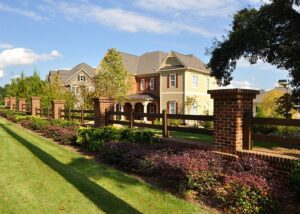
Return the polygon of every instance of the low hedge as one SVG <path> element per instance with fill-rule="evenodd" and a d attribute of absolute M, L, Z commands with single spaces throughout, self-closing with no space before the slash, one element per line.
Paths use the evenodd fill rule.
<path fill-rule="evenodd" d="M 102 128 L 89 128 L 81 127 L 77 129 L 77 138 L 76 143 L 92 151 L 99 151 L 105 142 L 124 142 L 135 143 L 152 144 L 158 142 L 158 138 L 154 136 L 154 133 L 146 130 L 140 129 L 117 128 L 110 126 Z"/>
<path fill-rule="evenodd" d="M 269 172 L 272 170 L 266 162 L 253 158 L 242 158 L 235 160 L 227 160 L 220 157 L 211 152 L 202 150 L 193 150 L 178 148 L 167 148 L 162 146 L 138 144 L 126 143 L 104 143 L 100 152 L 100 156 L 103 162 L 117 166 L 128 171 L 137 173 L 141 175 L 148 176 L 156 180 L 162 185 L 169 188 L 173 191 L 181 193 L 190 192 L 194 192 L 196 198 L 204 199 L 210 203 L 215 207 L 220 209 L 227 213 L 271 213 L 275 211 L 272 196 L 272 190 L 269 184 Z M 257 165 L 251 163 L 259 163 Z"/>

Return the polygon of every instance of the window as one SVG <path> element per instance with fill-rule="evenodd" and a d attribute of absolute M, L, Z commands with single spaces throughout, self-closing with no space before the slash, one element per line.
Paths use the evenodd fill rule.
<path fill-rule="evenodd" d="M 78 75 L 78 81 L 82 82 L 85 81 L 85 75 Z"/>
<path fill-rule="evenodd" d="M 140 90 L 145 90 L 145 79 L 141 79 L 140 84 Z"/>
<path fill-rule="evenodd" d="M 210 87 L 210 80 L 211 79 L 207 78 L 207 82 L 206 83 L 207 85 L 206 86 L 208 91 Z"/>
<path fill-rule="evenodd" d="M 172 87 L 176 87 L 176 74 L 170 74 L 169 79 L 169 86 Z"/>
<path fill-rule="evenodd" d="M 192 87 L 197 88 L 198 86 L 198 75 L 193 75 L 192 78 Z"/>
<path fill-rule="evenodd" d="M 70 89 L 70 91 L 74 93 L 75 95 L 79 95 L 79 90 L 78 86 L 71 86 Z"/>
<path fill-rule="evenodd" d="M 155 79 L 154 78 L 150 78 L 150 83 L 149 81 L 150 89 L 150 90 L 154 90 L 155 88 Z"/>
<path fill-rule="evenodd" d="M 196 103 L 192 108 L 192 115 L 197 115 L 197 109 L 198 107 Z"/>
<path fill-rule="evenodd" d="M 170 101 L 169 104 L 169 114 L 176 114 L 176 106 L 177 106 L 175 101 Z"/>
<path fill-rule="evenodd" d="M 149 113 L 155 113 L 155 105 L 152 103 L 148 104 L 149 106 Z"/>
<path fill-rule="evenodd" d="M 89 92 L 94 92 L 95 90 L 96 89 L 92 86 L 89 86 Z"/>

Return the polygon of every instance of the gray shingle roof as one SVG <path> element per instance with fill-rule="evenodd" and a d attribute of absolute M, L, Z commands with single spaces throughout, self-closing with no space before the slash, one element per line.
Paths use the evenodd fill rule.
<path fill-rule="evenodd" d="M 129 100 L 150 100 L 148 101 L 153 100 L 159 100 L 159 97 L 151 93 L 138 93 L 130 95 L 128 97 Z"/>
<path fill-rule="evenodd" d="M 149 52 L 139 56 L 128 54 L 129 53 L 120 52 L 123 60 L 123 63 L 126 69 L 132 74 L 137 75 L 154 74 L 159 72 L 158 70 L 161 65 L 170 53 L 159 51 L 155 51 L 153 52 Z M 193 69 L 201 70 L 205 72 L 210 73 L 210 72 L 206 67 L 205 63 L 203 63 L 200 59 L 193 55 L 186 55 L 172 51 L 171 53 L 177 57 L 184 65 L 182 66 L 186 67 L 195 68 Z M 167 69 L 165 66 L 163 69 Z"/>
<path fill-rule="evenodd" d="M 83 70 L 87 72 L 91 77 L 94 77 L 96 73 L 96 69 L 92 67 L 85 63 L 80 63 L 70 70 L 55 70 L 49 71 L 49 73 L 48 80 L 51 81 L 54 77 L 54 76 L 58 74 L 62 83 L 67 83 L 65 82 L 75 74 L 81 70 Z"/>

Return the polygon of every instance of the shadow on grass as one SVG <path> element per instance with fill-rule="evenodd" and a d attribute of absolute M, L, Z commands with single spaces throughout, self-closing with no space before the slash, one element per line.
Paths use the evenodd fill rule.
<path fill-rule="evenodd" d="M 107 213 L 142 213 L 137 210 L 116 196 L 92 181 L 88 179 L 85 175 L 77 172 L 69 166 L 62 163 L 57 160 L 47 153 L 31 143 L 13 131 L 8 128 L 5 124 L 0 124 L 0 125 L 6 132 L 23 145 L 44 163 L 61 175 L 87 198 L 97 206 L 98 208 Z"/>

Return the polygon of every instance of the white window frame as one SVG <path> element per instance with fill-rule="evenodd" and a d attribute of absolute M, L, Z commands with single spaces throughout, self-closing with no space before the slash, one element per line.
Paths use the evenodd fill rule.
<path fill-rule="evenodd" d="M 155 88 L 155 78 L 151 77 L 153 78 L 150 78 L 149 82 L 150 90 L 154 90 Z"/>
<path fill-rule="evenodd" d="M 145 90 L 145 80 L 143 77 L 140 82 L 140 90 L 143 90 L 141 91 Z"/>
<path fill-rule="evenodd" d="M 89 92 L 94 92 L 95 91 L 95 87 L 91 86 L 89 86 Z"/>
<path fill-rule="evenodd" d="M 176 104 L 177 106 L 176 102 L 177 101 L 169 101 L 169 114 L 176 114 Z"/>
<path fill-rule="evenodd" d="M 175 88 L 176 86 L 176 80 L 177 82 L 176 78 L 176 74 L 170 74 L 169 77 L 169 87 L 171 88 Z"/>
<path fill-rule="evenodd" d="M 197 115 L 198 113 L 198 105 L 196 104 L 192 106 L 192 115 Z"/>
<path fill-rule="evenodd" d="M 199 76 L 197 75 L 192 75 L 192 87 L 194 88 L 198 88 L 199 86 Z"/>
<path fill-rule="evenodd" d="M 75 85 L 71 85 L 73 86 L 70 86 L 70 91 L 74 93 L 75 95 L 79 95 L 80 94 L 79 89 L 79 87 Z"/>
<path fill-rule="evenodd" d="M 206 81 L 206 86 L 207 90 L 210 90 L 210 79 L 208 77 Z"/>

